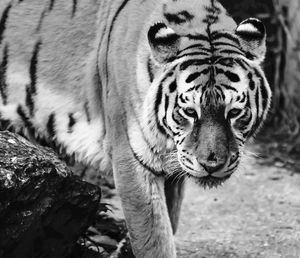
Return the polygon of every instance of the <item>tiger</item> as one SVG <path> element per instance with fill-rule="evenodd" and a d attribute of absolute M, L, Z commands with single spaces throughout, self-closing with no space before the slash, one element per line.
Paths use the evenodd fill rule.
<path fill-rule="evenodd" d="M 43 140 L 54 143 L 58 150 L 62 148 L 77 161 L 95 168 L 102 173 L 112 174 L 120 197 L 134 256 L 146 258 L 176 258 L 175 238 L 186 179 L 190 178 L 201 187 L 217 187 L 230 178 L 238 168 L 244 152 L 245 143 L 255 135 L 266 119 L 271 100 L 271 91 L 262 67 L 266 51 L 266 28 L 258 18 L 249 18 L 237 24 L 217 0 L 21 0 L 0 0 L 0 111 L 1 123 L 35 141 Z"/>

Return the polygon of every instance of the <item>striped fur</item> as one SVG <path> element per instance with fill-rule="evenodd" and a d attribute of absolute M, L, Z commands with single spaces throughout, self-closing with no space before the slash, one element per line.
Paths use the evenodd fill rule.
<path fill-rule="evenodd" d="M 152 0 L 144 1 L 122 0 L 0 0 L 0 112 L 1 122 L 33 139 L 48 141 L 53 147 L 62 148 L 70 156 L 74 156 L 76 160 L 95 167 L 101 171 L 113 171 L 118 191 L 121 197 L 134 252 L 137 257 L 176 257 L 175 248 L 172 232 L 176 232 L 185 176 L 190 177 L 203 186 L 217 186 L 230 177 L 238 167 L 244 145 L 257 131 L 265 119 L 270 105 L 271 93 L 261 67 L 266 49 L 265 44 L 266 35 L 264 26 L 258 19 L 250 18 L 237 25 L 216 0 Z"/>

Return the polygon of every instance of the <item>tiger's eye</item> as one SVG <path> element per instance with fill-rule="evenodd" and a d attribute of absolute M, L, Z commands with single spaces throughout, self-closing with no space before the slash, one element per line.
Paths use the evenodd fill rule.
<path fill-rule="evenodd" d="M 242 109 L 234 108 L 230 110 L 227 115 L 227 119 L 231 119 L 236 117 L 240 115 L 242 111 Z"/>
<path fill-rule="evenodd" d="M 184 110 L 184 111 L 186 115 L 195 119 L 198 118 L 198 115 L 195 109 L 191 108 L 187 108 L 185 109 Z"/>

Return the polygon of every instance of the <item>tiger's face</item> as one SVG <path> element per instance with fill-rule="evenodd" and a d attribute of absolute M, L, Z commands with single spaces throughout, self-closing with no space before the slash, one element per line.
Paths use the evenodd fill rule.
<path fill-rule="evenodd" d="M 169 101 L 168 105 L 173 106 L 169 111 L 171 115 L 167 115 L 165 122 L 170 133 L 173 137 L 176 146 L 179 162 L 184 170 L 190 175 L 202 181 L 211 178 L 216 183 L 228 178 L 235 170 L 238 166 L 241 156 L 241 151 L 251 127 L 251 117 L 254 117 L 254 110 L 247 106 L 247 99 L 249 87 L 249 82 L 245 73 L 237 64 L 233 64 L 231 59 L 224 59 L 212 66 L 192 67 L 180 73 L 180 65 L 174 75 L 178 91 L 173 96 L 169 95 Z M 224 67 L 224 64 L 230 64 L 231 66 Z"/>
<path fill-rule="evenodd" d="M 214 35 L 202 36 L 197 41 L 194 37 L 191 43 L 186 37 L 181 37 L 161 23 L 155 25 L 150 30 L 148 35 L 154 58 L 164 63 L 162 75 L 156 82 L 158 89 L 155 102 L 156 118 L 160 133 L 173 140 L 177 151 L 178 161 L 185 173 L 193 178 L 203 186 L 213 186 L 218 185 L 231 176 L 238 166 L 242 155 L 241 152 L 245 143 L 257 130 L 266 116 L 269 106 L 271 96 L 267 81 L 259 65 L 264 54 L 261 48 L 265 49 L 265 33 L 263 25 L 257 19 L 249 19 L 242 23 L 236 30 L 234 36 L 222 32 L 220 37 L 216 31 Z M 251 45 L 251 33 L 253 33 L 253 43 L 255 47 Z"/>

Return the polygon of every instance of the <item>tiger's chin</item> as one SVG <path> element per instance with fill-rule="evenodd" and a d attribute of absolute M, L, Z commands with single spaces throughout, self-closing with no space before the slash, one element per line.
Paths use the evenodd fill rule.
<path fill-rule="evenodd" d="M 211 189 L 212 188 L 216 188 L 222 185 L 225 181 L 229 179 L 231 175 L 226 176 L 221 178 L 219 178 L 209 175 L 206 176 L 198 178 L 200 177 L 189 176 L 197 183 L 195 184 L 197 184 L 206 189 L 207 188 Z"/>

